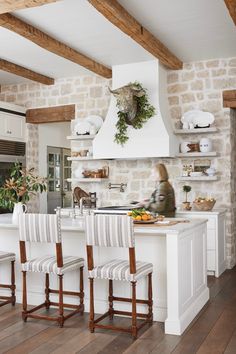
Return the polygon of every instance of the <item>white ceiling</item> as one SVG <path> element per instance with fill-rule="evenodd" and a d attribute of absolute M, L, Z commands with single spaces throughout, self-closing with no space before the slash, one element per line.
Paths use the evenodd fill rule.
<path fill-rule="evenodd" d="M 118 0 L 122 5 L 148 29 L 155 35 L 178 57 L 185 62 L 205 59 L 236 56 L 236 29 L 229 15 L 223 0 L 135 0 Z M 87 0 L 65 0 L 39 7 L 17 11 L 13 14 L 15 15 L 75 49 L 108 66 L 151 59 L 154 57 L 114 26 L 90 5 Z M 0 27 L 0 57 L 33 70 L 40 73 L 54 78 L 74 76 L 87 71 L 80 66 L 47 51 L 12 32 Z M 14 75 L 0 71 L 0 84 L 25 82 L 25 80 Z"/>

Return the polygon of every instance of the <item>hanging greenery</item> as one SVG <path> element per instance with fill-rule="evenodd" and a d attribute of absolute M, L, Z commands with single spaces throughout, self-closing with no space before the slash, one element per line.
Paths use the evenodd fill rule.
<path fill-rule="evenodd" d="M 141 129 L 146 121 L 147 122 L 155 113 L 155 108 L 150 104 L 148 99 L 147 90 L 143 88 L 139 82 L 134 82 L 115 90 L 110 90 L 113 95 L 117 98 L 117 107 L 119 108 L 118 115 L 118 120 L 116 124 L 117 132 L 115 135 L 115 141 L 119 144 L 123 146 L 129 139 L 127 130 L 130 124 L 134 129 Z"/>

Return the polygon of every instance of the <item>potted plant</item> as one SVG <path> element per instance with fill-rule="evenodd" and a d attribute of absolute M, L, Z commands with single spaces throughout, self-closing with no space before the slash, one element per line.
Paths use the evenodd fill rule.
<path fill-rule="evenodd" d="M 188 202 L 187 197 L 188 193 L 190 192 L 192 188 L 190 186 L 186 185 L 183 186 L 183 191 L 185 194 L 185 201 L 182 203 L 184 211 L 185 210 L 191 210 L 190 202 Z"/>
<path fill-rule="evenodd" d="M 26 210 L 26 203 L 30 200 L 30 196 L 31 196 L 38 192 L 43 193 L 41 192 L 46 191 L 46 179 L 38 176 L 34 173 L 34 169 L 32 168 L 28 170 L 22 168 L 19 163 L 15 163 L 10 172 L 10 178 L 5 181 L 0 189 L 0 207 L 13 211 L 13 223 L 18 223 L 18 214 Z"/>

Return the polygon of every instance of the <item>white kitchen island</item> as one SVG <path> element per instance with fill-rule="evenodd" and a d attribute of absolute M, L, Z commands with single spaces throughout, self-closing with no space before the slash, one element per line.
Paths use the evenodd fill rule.
<path fill-rule="evenodd" d="M 196 219 L 189 222 L 168 226 L 144 225 L 135 225 L 136 255 L 136 260 L 152 262 L 154 267 L 153 278 L 153 306 L 154 320 L 165 322 L 165 333 L 178 335 L 182 333 L 209 299 L 209 291 L 207 285 L 206 252 L 206 219 Z M 17 302 L 21 302 L 22 287 L 21 282 L 21 268 L 19 258 L 18 227 L 11 224 L 11 214 L 0 215 L 0 250 L 16 252 L 16 290 Z M 74 220 L 67 218 L 62 218 L 63 251 L 64 255 L 74 255 L 86 258 L 85 236 L 82 218 Z M 44 278 L 43 274 L 28 273 L 28 303 L 34 305 L 44 301 Z M 102 313 L 107 309 L 108 281 L 98 279 L 95 283 L 95 312 Z M 95 262 L 99 263 L 114 258 L 128 259 L 128 250 L 117 248 L 94 248 L 94 254 Z M 28 257 L 35 257 L 48 254 L 53 254 L 54 250 L 53 245 L 43 244 L 33 244 L 28 247 Z M 79 276 L 76 271 L 65 275 L 65 289 L 78 290 L 79 284 Z M 114 296 L 130 296 L 130 285 L 125 282 L 114 282 Z M 137 293 L 137 298 L 147 298 L 147 282 L 145 278 L 138 282 Z M 85 311 L 89 311 L 89 293 L 87 277 L 87 271 L 85 267 Z M 7 281 L 9 276 L 8 265 L 1 265 L 1 281 Z M 51 275 L 51 288 L 57 287 L 57 277 Z M 129 304 L 118 303 L 119 309 L 125 310 L 129 309 Z M 147 310 L 140 304 L 140 312 Z"/>

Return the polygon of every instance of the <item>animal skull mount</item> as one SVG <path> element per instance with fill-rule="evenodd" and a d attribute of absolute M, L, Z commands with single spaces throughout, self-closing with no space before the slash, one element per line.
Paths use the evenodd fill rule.
<path fill-rule="evenodd" d="M 109 91 L 114 95 L 117 100 L 117 106 L 122 113 L 126 113 L 127 117 L 125 122 L 129 125 L 133 125 L 132 123 L 136 116 L 138 107 L 137 101 L 136 97 L 141 97 L 145 95 L 145 91 L 141 88 L 134 84 L 129 84 L 111 91 L 109 87 Z"/>

